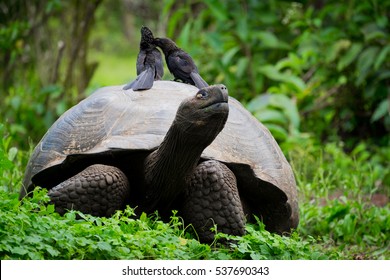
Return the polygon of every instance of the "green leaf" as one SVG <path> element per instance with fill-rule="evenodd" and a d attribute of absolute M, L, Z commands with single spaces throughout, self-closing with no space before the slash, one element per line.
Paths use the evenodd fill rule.
<path fill-rule="evenodd" d="M 60 252 L 57 250 L 51 247 L 47 247 L 46 250 L 52 257 L 55 257 L 60 255 Z"/>
<path fill-rule="evenodd" d="M 188 20 L 182 29 L 180 36 L 178 40 L 179 41 L 182 48 L 184 49 L 188 49 L 188 45 L 190 42 L 190 37 L 192 22 L 192 20 Z"/>
<path fill-rule="evenodd" d="M 165 0 L 164 3 L 163 9 L 162 12 L 163 15 L 168 15 L 168 14 L 170 11 L 175 2 L 175 0 Z"/>
<path fill-rule="evenodd" d="M 299 77 L 294 75 L 286 74 L 285 80 L 284 81 L 289 83 L 295 87 L 299 92 L 303 92 L 305 90 L 306 86 L 305 82 Z"/>
<path fill-rule="evenodd" d="M 8 152 L 8 159 L 11 161 L 13 161 L 15 158 L 17 154 L 18 150 L 16 147 L 11 147 Z"/>
<path fill-rule="evenodd" d="M 29 251 L 28 254 L 29 259 L 34 260 L 40 260 L 44 259 L 43 256 L 41 252 L 33 251 Z"/>
<path fill-rule="evenodd" d="M 60 96 L 62 91 L 63 91 L 62 87 L 61 87 L 57 85 L 49 85 L 44 87 L 40 90 L 40 92 L 41 94 L 46 95 L 50 95 L 50 97 L 55 98 L 61 97 Z"/>
<path fill-rule="evenodd" d="M 13 167 L 13 163 L 6 157 L 3 155 L 1 154 L 3 153 L 0 149 L 0 168 L 4 170 L 5 170 L 9 169 Z"/>
<path fill-rule="evenodd" d="M 263 94 L 254 98 L 248 103 L 246 107 L 249 111 L 253 113 L 257 111 L 259 111 L 266 107 L 270 102 L 271 96 L 273 95 L 269 94 Z"/>
<path fill-rule="evenodd" d="M 374 68 L 375 71 L 378 70 L 385 60 L 385 59 L 389 59 L 390 45 L 388 45 L 382 49 L 377 57 L 375 61 Z"/>
<path fill-rule="evenodd" d="M 284 69 L 285 68 L 289 68 L 293 69 L 297 71 L 301 71 L 301 66 L 302 66 L 304 62 L 302 58 L 295 54 L 290 52 L 287 58 L 282 59 L 278 61 L 275 67 L 280 71 Z"/>
<path fill-rule="evenodd" d="M 206 34 L 205 35 L 205 39 L 208 43 L 210 48 L 211 48 L 217 53 L 222 53 L 224 52 L 224 48 L 222 42 L 221 34 L 220 34 L 216 32 L 210 32 Z"/>
<path fill-rule="evenodd" d="M 270 104 L 275 107 L 281 108 L 288 118 L 291 124 L 297 129 L 299 128 L 300 124 L 300 118 L 298 110 L 296 105 L 291 99 L 284 95 L 280 94 L 274 94 L 276 95 L 272 95 L 271 99 Z"/>
<path fill-rule="evenodd" d="M 306 86 L 302 79 L 296 76 L 290 74 L 279 72 L 277 68 L 275 66 L 271 65 L 265 65 L 258 68 L 258 71 L 263 74 L 267 77 L 272 80 L 285 82 L 290 84 L 294 86 L 299 92 L 304 91 L 304 90 Z"/>
<path fill-rule="evenodd" d="M 329 63 L 333 62 L 338 56 L 341 51 L 348 48 L 351 44 L 351 42 L 349 40 L 341 39 L 332 44 L 328 51 L 326 58 L 326 62 Z"/>
<path fill-rule="evenodd" d="M 125 247 L 117 247 L 116 250 L 118 250 L 121 254 L 125 255 L 128 255 L 130 253 L 130 249 Z"/>
<path fill-rule="evenodd" d="M 283 125 L 288 125 L 288 121 L 284 114 L 281 112 L 277 110 L 269 109 L 264 109 L 266 110 L 258 111 L 255 115 L 255 117 L 263 123 L 273 123 Z"/>
<path fill-rule="evenodd" d="M 383 39 L 386 38 L 386 33 L 382 32 L 384 31 L 376 30 L 378 31 L 375 31 L 371 33 L 367 34 L 367 37 L 366 35 L 365 39 L 367 42 L 375 40 Z"/>
<path fill-rule="evenodd" d="M 236 72 L 236 77 L 239 78 L 240 78 L 245 74 L 249 64 L 249 59 L 246 57 L 242 57 L 238 60 Z"/>
<path fill-rule="evenodd" d="M 240 47 L 238 46 L 232 48 L 227 51 L 226 51 L 221 60 L 223 65 L 226 66 L 232 64 L 232 59 L 236 53 L 240 50 Z"/>
<path fill-rule="evenodd" d="M 249 35 L 248 30 L 247 17 L 245 16 L 240 16 L 237 20 L 237 33 L 242 42 L 247 42 L 248 40 Z"/>
<path fill-rule="evenodd" d="M 81 247 L 88 245 L 86 244 L 90 244 L 90 241 L 84 237 L 81 237 L 77 239 L 76 242 L 79 246 L 83 246 Z"/>
<path fill-rule="evenodd" d="M 282 49 L 287 50 L 291 48 L 288 44 L 284 42 L 279 40 L 272 32 L 266 31 L 260 31 L 254 34 L 254 36 L 260 40 L 260 46 L 264 49 Z"/>
<path fill-rule="evenodd" d="M 185 7 L 177 10 L 170 18 L 167 28 L 167 36 L 169 37 L 173 37 L 176 29 L 180 20 L 184 17 L 188 15 L 188 9 Z"/>
<path fill-rule="evenodd" d="M 370 22 L 362 27 L 361 30 L 361 31 L 364 35 L 365 42 L 368 43 L 375 40 L 386 38 L 386 33 L 385 33 L 379 28 L 375 22 Z"/>
<path fill-rule="evenodd" d="M 212 13 L 213 17 L 217 18 L 218 20 L 223 22 L 228 20 L 227 16 L 228 16 L 229 13 L 227 12 L 223 3 L 223 2 L 216 1 L 210 0 L 205 0 L 205 4 L 209 7 Z"/>
<path fill-rule="evenodd" d="M 164 3 L 164 5 L 162 10 L 162 14 L 166 16 L 168 15 L 171 10 L 172 6 L 175 4 L 175 0 L 165 0 Z"/>
<path fill-rule="evenodd" d="M 107 251 L 111 251 L 112 248 L 110 244 L 106 242 L 102 241 L 99 241 L 97 244 L 97 248 L 101 249 L 99 250 Z"/>
<path fill-rule="evenodd" d="M 29 243 L 36 244 L 40 243 L 42 241 L 42 237 L 35 235 L 31 235 L 33 236 L 28 236 L 25 238 L 25 242 Z"/>
<path fill-rule="evenodd" d="M 59 102 L 56 107 L 56 114 L 60 116 L 61 115 L 67 110 L 67 106 L 65 102 L 66 101 L 61 101 L 63 102 Z"/>
<path fill-rule="evenodd" d="M 378 81 L 390 79 L 390 70 L 384 70 L 386 71 L 381 71 L 377 78 Z"/>
<path fill-rule="evenodd" d="M 347 239 L 352 235 L 355 230 L 356 224 L 356 219 L 351 214 L 347 214 L 344 219 L 344 221 L 343 223 L 345 232 L 344 237 L 346 237 Z"/>
<path fill-rule="evenodd" d="M 12 253 L 20 255 L 24 255 L 30 252 L 26 249 L 21 247 L 15 247 L 11 249 Z"/>
<path fill-rule="evenodd" d="M 149 221 L 148 220 L 147 214 L 144 212 L 143 212 L 140 217 L 140 219 L 139 217 L 140 221 L 145 222 Z"/>

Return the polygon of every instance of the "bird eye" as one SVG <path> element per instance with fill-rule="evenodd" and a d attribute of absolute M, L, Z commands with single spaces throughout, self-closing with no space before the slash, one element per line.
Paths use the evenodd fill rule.
<path fill-rule="evenodd" d="M 208 96 L 208 92 L 204 90 L 202 90 L 198 92 L 196 96 L 198 99 L 206 99 Z"/>

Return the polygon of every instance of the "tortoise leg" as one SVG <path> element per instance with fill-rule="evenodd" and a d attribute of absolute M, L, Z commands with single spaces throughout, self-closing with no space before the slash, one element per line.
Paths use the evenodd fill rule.
<path fill-rule="evenodd" d="M 79 173 L 49 190 L 48 194 L 58 213 L 64 214 L 66 210 L 77 210 L 87 214 L 91 214 L 95 216 L 111 216 L 116 210 L 123 209 L 125 201 L 128 198 L 130 189 L 128 180 L 124 173 L 118 168 L 111 166 L 96 164 L 88 167 Z"/>
<path fill-rule="evenodd" d="M 236 178 L 232 171 L 225 165 L 217 161 L 209 160 L 198 165 L 194 173 L 191 177 L 189 186 L 186 190 L 183 208 L 183 218 L 187 223 L 191 223 L 197 232 L 201 241 L 211 243 L 214 239 L 214 233 L 211 229 L 216 223 L 218 231 L 233 235 L 245 235 L 245 218 L 243 209 L 238 192 Z"/>

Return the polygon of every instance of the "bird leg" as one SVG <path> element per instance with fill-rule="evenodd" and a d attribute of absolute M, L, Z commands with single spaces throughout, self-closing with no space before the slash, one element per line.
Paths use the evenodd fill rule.
<path fill-rule="evenodd" d="M 88 167 L 81 172 L 63 182 L 49 190 L 48 194 L 58 213 L 63 214 L 68 210 L 77 210 L 87 214 L 91 214 L 95 216 L 111 216 L 117 210 L 124 208 L 125 201 L 129 196 L 130 186 L 127 178 L 123 172 L 116 167 L 98 164 L 95 164 Z"/>
<path fill-rule="evenodd" d="M 210 160 L 200 163 L 191 177 L 189 186 L 185 191 L 185 195 L 183 209 L 183 218 L 187 223 L 191 223 L 197 232 L 201 241 L 211 243 L 214 239 L 215 233 L 210 229 L 216 224 L 217 231 L 233 235 L 245 235 L 245 218 L 243 209 L 237 187 L 237 182 L 234 174 L 227 166 L 217 161 Z"/>

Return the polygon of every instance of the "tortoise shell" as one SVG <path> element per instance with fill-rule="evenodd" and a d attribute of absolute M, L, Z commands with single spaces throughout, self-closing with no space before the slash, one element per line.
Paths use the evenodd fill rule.
<path fill-rule="evenodd" d="M 129 178 L 138 178 L 134 185 L 139 185 L 142 175 L 142 160 L 160 145 L 174 118 L 178 107 L 182 100 L 195 95 L 199 89 L 191 85 L 169 81 L 156 81 L 150 90 L 142 91 L 122 90 L 123 86 L 113 86 L 101 88 L 66 112 L 55 122 L 35 148 L 27 166 L 20 196 L 22 198 L 33 189 L 35 184 L 49 189 L 89 165 L 95 163 L 105 163 L 120 166 Z M 229 116 L 224 128 L 211 145 L 204 150 L 201 160 L 213 159 L 225 163 L 235 174 L 240 195 L 245 211 L 261 218 L 269 230 L 282 233 L 298 226 L 298 209 L 296 185 L 292 169 L 269 130 L 249 113 L 236 99 L 229 97 Z"/>

